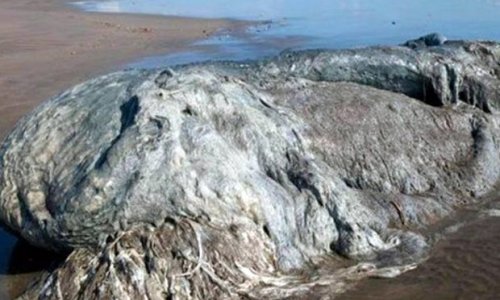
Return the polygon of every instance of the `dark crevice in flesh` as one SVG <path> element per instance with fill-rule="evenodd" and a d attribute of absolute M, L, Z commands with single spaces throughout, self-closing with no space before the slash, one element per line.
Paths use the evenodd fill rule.
<path fill-rule="evenodd" d="M 95 169 L 101 169 L 107 160 L 110 151 L 113 147 L 120 139 L 125 131 L 132 126 L 135 122 L 135 118 L 138 113 L 140 108 L 139 105 L 139 98 L 135 95 L 120 106 L 121 116 L 120 120 L 121 126 L 119 133 L 111 143 L 108 148 L 104 151 L 95 164 Z"/>
<path fill-rule="evenodd" d="M 266 107 L 267 108 L 272 109 L 273 107 L 261 98 L 259 98 L 260 103 Z"/>
<path fill-rule="evenodd" d="M 264 233 L 270 238 L 271 238 L 270 230 L 269 229 L 267 225 L 264 225 L 263 228 Z"/>
<path fill-rule="evenodd" d="M 303 192 L 304 189 L 310 191 L 317 201 L 320 206 L 324 206 L 325 202 L 322 196 L 320 191 L 312 182 L 312 178 L 313 174 L 306 172 L 287 172 L 288 178 L 293 185 L 297 188 L 299 192 Z"/>
<path fill-rule="evenodd" d="M 165 88 L 168 80 L 169 79 L 174 75 L 172 71 L 173 70 L 168 69 L 163 71 L 157 76 L 157 77 L 155 80 L 155 84 L 160 88 Z"/>
<path fill-rule="evenodd" d="M 188 105 L 188 107 L 187 105 L 183 111 L 182 109 L 182 113 L 190 116 L 195 116 L 197 115 L 195 111 Z"/>
<path fill-rule="evenodd" d="M 135 121 L 135 117 L 139 111 L 139 100 L 137 96 L 133 96 L 126 102 L 120 106 L 121 116 L 121 120 L 120 118 L 121 124 L 120 135 L 128 128 L 133 125 Z"/>
<path fill-rule="evenodd" d="M 346 186 L 352 189 L 361 190 L 363 190 L 362 184 L 359 177 L 354 178 L 356 179 L 348 178 L 344 178 L 342 179 Z"/>
<path fill-rule="evenodd" d="M 438 107 L 443 106 L 443 100 L 437 92 L 432 83 L 432 79 L 428 78 L 423 78 L 422 81 L 422 87 L 419 91 L 415 91 L 415 93 L 405 93 L 408 97 L 414 98 L 423 102 L 431 106 Z"/>
<path fill-rule="evenodd" d="M 473 151 L 473 158 L 475 159 L 479 156 L 483 149 L 486 142 L 486 137 L 484 132 L 485 128 L 484 123 L 480 120 L 481 119 L 475 118 L 471 120 L 471 128 L 472 126 L 471 135 L 472 137 L 474 142 L 472 147 Z"/>

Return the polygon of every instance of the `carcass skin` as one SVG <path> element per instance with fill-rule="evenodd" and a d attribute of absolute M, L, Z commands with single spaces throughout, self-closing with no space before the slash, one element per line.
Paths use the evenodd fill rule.
<path fill-rule="evenodd" d="M 71 254 L 61 266 L 45 276 L 23 296 L 44 299 L 162 299 L 279 298 L 300 296 L 316 286 L 328 286 L 333 295 L 346 289 L 354 279 L 369 276 L 391 277 L 412 268 L 425 257 L 430 244 L 419 231 L 492 190 L 499 178 L 500 45 L 492 42 L 445 41 L 433 47 L 375 47 L 355 50 L 286 52 L 275 58 L 252 62 L 225 62 L 188 65 L 165 70 L 129 70 L 100 77 L 77 86 L 52 99 L 19 122 L 0 149 L 0 218 L 7 227 L 34 245 Z M 327 273 L 316 271 L 339 255 L 360 263 Z"/>

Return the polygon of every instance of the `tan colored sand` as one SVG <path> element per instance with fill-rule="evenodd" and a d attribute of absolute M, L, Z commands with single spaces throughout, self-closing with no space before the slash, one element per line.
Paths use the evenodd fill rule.
<path fill-rule="evenodd" d="M 20 117 L 31 110 L 42 101 L 75 84 L 98 74 L 110 71 L 133 59 L 149 55 L 179 51 L 194 41 L 211 34 L 221 27 L 237 26 L 235 22 L 220 20 L 210 20 L 136 15 L 84 13 L 64 4 L 62 0 L 1 0 L 0 5 L 0 140 L 4 137 Z"/>

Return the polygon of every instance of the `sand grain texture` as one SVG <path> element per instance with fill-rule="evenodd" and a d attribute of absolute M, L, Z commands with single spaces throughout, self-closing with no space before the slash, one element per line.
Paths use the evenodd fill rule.
<path fill-rule="evenodd" d="M 3 138 L 21 116 L 33 109 L 37 104 L 68 87 L 98 74 L 118 68 L 131 60 L 149 55 L 179 51 L 194 41 L 212 34 L 222 27 L 233 26 L 237 22 L 156 16 L 103 14 L 97 13 L 84 13 L 70 7 L 61 0 L 35 1 L 23 0 L 17 1 L 8 0 L 0 2 L 0 138 Z"/>

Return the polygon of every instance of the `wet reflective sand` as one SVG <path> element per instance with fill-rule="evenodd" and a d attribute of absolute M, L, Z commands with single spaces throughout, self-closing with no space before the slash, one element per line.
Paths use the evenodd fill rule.
<path fill-rule="evenodd" d="M 342 300 L 386 300 L 397 299 L 420 300 L 430 300 L 461 299 L 465 300 L 476 299 L 500 299 L 500 218 L 496 217 L 473 222 L 439 242 L 432 251 L 430 259 L 416 269 L 393 279 L 372 279 L 361 282 L 355 289 L 338 298 Z"/>

